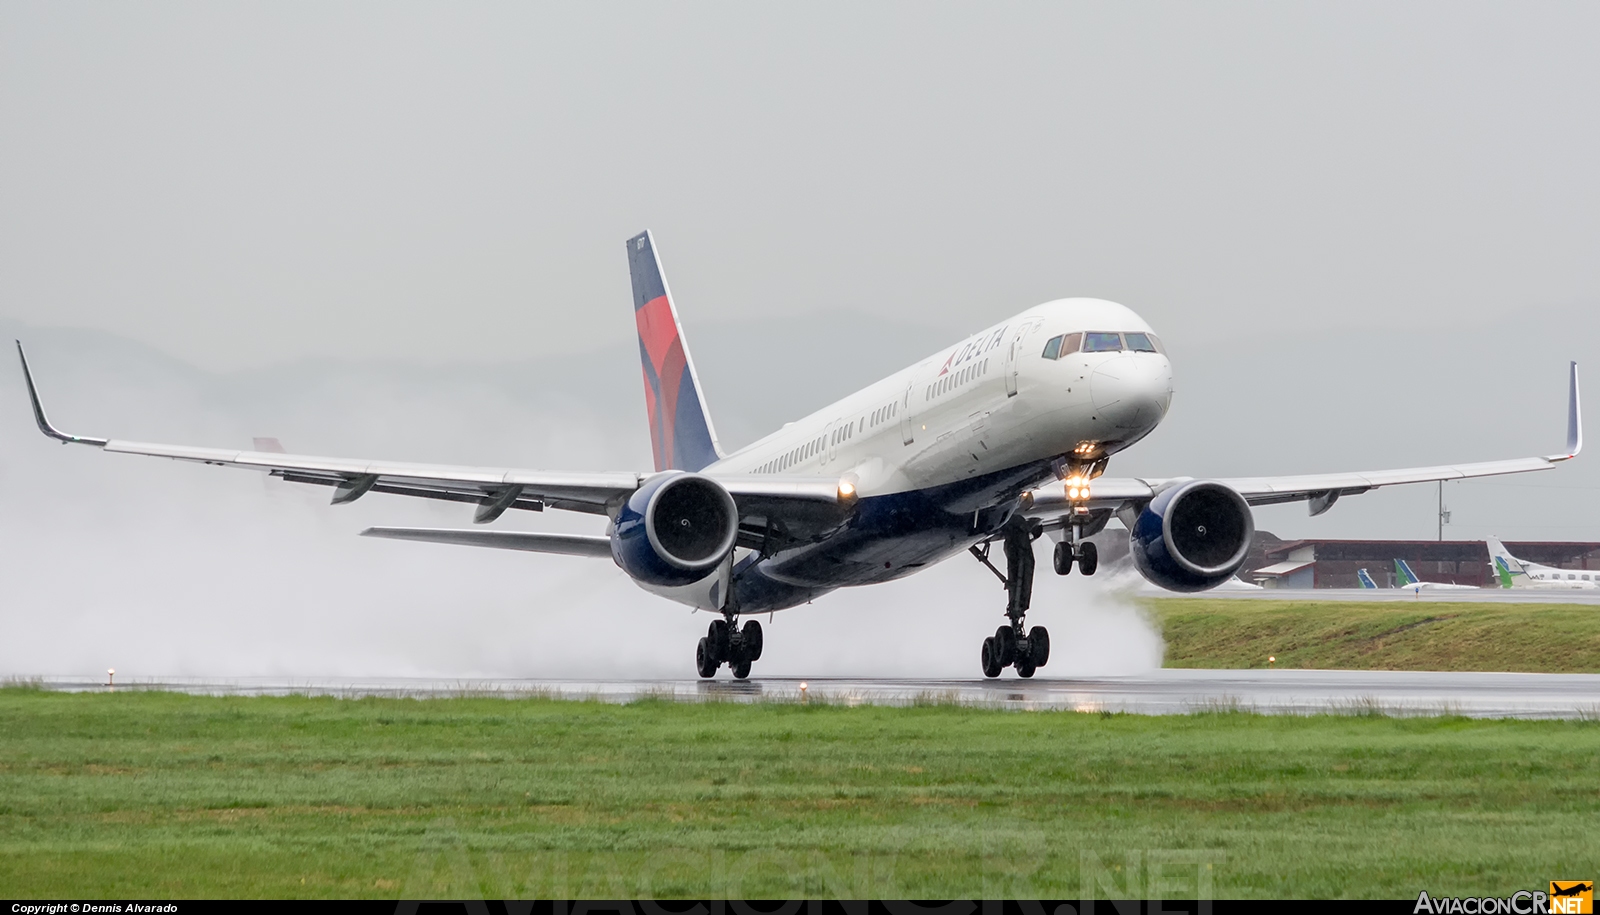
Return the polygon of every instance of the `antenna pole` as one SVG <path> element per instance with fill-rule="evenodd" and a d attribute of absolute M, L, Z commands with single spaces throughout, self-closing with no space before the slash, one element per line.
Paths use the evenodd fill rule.
<path fill-rule="evenodd" d="M 1438 517 L 1437 521 L 1438 533 L 1438 539 L 1441 543 L 1443 539 L 1443 525 L 1449 522 L 1451 513 L 1443 506 L 1442 493 L 1443 480 L 1438 482 Z"/>

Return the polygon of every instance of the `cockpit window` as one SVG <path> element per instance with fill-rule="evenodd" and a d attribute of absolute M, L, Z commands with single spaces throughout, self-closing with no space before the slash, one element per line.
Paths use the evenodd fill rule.
<path fill-rule="evenodd" d="M 1143 333 L 1129 333 L 1124 335 L 1128 349 L 1134 352 L 1147 352 L 1151 353 L 1159 352 L 1149 336 Z"/>
<path fill-rule="evenodd" d="M 1054 360 L 1058 358 L 1063 337 L 1059 335 L 1050 339 L 1046 344 L 1042 352 L 1042 358 L 1049 360 Z"/>
<path fill-rule="evenodd" d="M 1110 352 L 1122 350 L 1121 336 L 1117 333 L 1097 332 L 1090 332 L 1085 335 L 1085 340 L 1083 348 L 1083 352 Z"/>
<path fill-rule="evenodd" d="M 1063 357 L 1079 351 L 1083 335 L 1080 333 L 1072 333 L 1064 336 L 1059 351 L 1058 356 Z"/>

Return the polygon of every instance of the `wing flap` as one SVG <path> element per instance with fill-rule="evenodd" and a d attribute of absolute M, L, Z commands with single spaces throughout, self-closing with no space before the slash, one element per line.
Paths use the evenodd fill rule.
<path fill-rule="evenodd" d="M 483 530 L 372 527 L 362 531 L 361 536 L 418 542 L 427 542 L 555 554 L 610 558 L 611 554 L 609 538 L 603 536 Z"/>
<path fill-rule="evenodd" d="M 1562 458 L 1530 457 L 1510 460 L 1427 467 L 1340 473 L 1241 478 L 1220 478 L 1216 480 L 1238 492 L 1252 505 L 1266 505 L 1323 498 L 1354 495 L 1385 486 L 1496 476 L 1552 469 Z M 1171 485 L 1190 478 L 1155 479 L 1117 478 L 1101 477 L 1088 484 L 1092 495 L 1085 504 L 1091 509 L 1120 507 L 1125 504 L 1146 502 Z M 1045 515 L 1065 510 L 1070 506 L 1064 482 L 1053 482 L 1030 492 L 1029 515 Z"/>
<path fill-rule="evenodd" d="M 495 468 L 422 464 L 232 450 L 111 440 L 101 447 L 108 452 L 139 455 L 270 472 L 293 482 L 340 486 L 354 479 L 371 476 L 378 478 L 370 490 L 458 501 L 482 501 L 509 485 L 521 486 L 525 495 L 516 507 L 530 507 L 533 502 L 575 502 L 602 506 L 637 489 L 641 479 L 637 474 L 622 472 L 580 473 L 541 472 Z"/>
<path fill-rule="evenodd" d="M 1233 488 L 1253 504 L 1267 504 L 1304 499 L 1320 493 L 1336 491 L 1343 495 L 1351 495 L 1385 486 L 1475 478 L 1553 469 L 1557 461 L 1547 457 L 1531 457 L 1509 460 L 1450 465 L 1345 473 L 1294 475 L 1274 477 L 1224 478 L 1218 481 Z"/>

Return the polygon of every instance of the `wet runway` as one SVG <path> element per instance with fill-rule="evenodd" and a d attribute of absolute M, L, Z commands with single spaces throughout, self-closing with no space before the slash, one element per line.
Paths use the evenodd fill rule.
<path fill-rule="evenodd" d="M 741 682 L 728 679 L 725 671 L 717 680 L 626 680 L 283 678 L 162 678 L 115 684 L 117 690 L 167 690 L 206 695 L 305 695 L 356 698 L 372 696 L 422 698 L 462 696 L 524 697 L 541 696 L 620 702 L 659 698 L 681 701 L 823 701 L 848 705 L 871 704 L 899 706 L 929 703 L 953 703 L 1024 710 L 1107 711 L 1157 715 L 1235 709 L 1275 714 L 1383 712 L 1387 714 L 1533 718 L 1600 718 L 1600 674 L 1454 673 L 1397 671 L 1211 670 L 1162 669 L 1132 676 L 1022 680 L 1009 673 L 998 680 L 937 679 L 759 678 Z M 46 688 L 69 691 L 107 690 L 105 680 L 52 676 L 41 681 Z"/>

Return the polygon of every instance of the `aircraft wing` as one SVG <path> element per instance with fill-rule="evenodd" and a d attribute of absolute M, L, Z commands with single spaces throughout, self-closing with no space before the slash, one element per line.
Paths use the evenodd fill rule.
<path fill-rule="evenodd" d="M 1217 479 L 1239 493 L 1252 505 L 1264 505 L 1307 500 L 1312 516 L 1326 512 L 1341 496 L 1354 495 L 1384 486 L 1475 478 L 1547 470 L 1578 455 L 1582 447 L 1582 435 L 1578 371 L 1576 362 L 1570 364 L 1569 396 L 1566 448 L 1558 454 L 1495 461 L 1369 471 Z M 1089 481 L 1090 498 L 1084 504 L 1088 509 L 1117 511 L 1131 505 L 1141 505 L 1172 485 L 1187 481 L 1187 477 L 1167 479 L 1101 478 Z M 1065 481 L 1058 481 L 1033 491 L 1027 509 L 1029 515 L 1045 517 L 1065 511 L 1071 506 Z"/>
<path fill-rule="evenodd" d="M 602 515 L 637 489 L 650 475 L 628 472 L 569 473 L 486 467 L 437 465 L 135 442 L 69 434 L 54 427 L 47 418 L 20 343 L 18 348 L 35 417 L 42 433 L 61 442 L 96 446 L 107 452 L 140 455 L 265 472 L 291 482 L 332 487 L 332 504 L 348 503 L 373 492 L 475 504 L 474 522 L 488 523 L 510 509 L 541 511 L 547 507 Z M 753 522 L 827 520 L 839 515 L 853 502 L 853 492 L 829 478 L 737 475 L 725 477 L 710 475 L 728 489 L 739 508 L 742 527 Z"/>
<path fill-rule="evenodd" d="M 610 558 L 611 554 L 610 538 L 604 536 L 538 533 L 511 531 L 372 527 L 361 532 L 362 536 L 419 542 L 439 543 L 569 555 Z"/>

